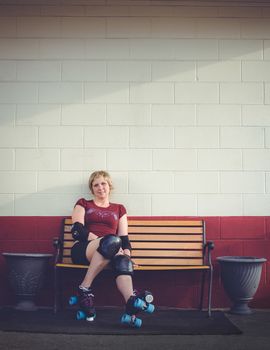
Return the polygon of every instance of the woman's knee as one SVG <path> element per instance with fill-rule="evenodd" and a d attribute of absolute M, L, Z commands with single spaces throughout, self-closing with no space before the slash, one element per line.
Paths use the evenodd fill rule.
<path fill-rule="evenodd" d="M 99 248 L 98 246 L 97 250 L 105 259 L 111 260 L 119 251 L 121 247 L 121 240 L 118 236 L 112 235 L 107 235 L 102 238 L 99 243 Z"/>

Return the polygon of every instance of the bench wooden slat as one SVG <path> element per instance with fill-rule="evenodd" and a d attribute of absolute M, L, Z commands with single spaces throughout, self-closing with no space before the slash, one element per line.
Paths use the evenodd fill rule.
<path fill-rule="evenodd" d="M 202 251 L 198 250 L 199 251 L 179 250 L 134 250 L 132 253 L 132 259 L 135 257 L 184 257 L 195 257 L 202 258 Z"/>
<path fill-rule="evenodd" d="M 137 236 L 133 235 L 129 235 L 130 242 L 152 242 L 156 241 L 161 242 L 175 242 L 175 243 L 184 241 L 187 242 L 191 241 L 194 242 L 202 242 L 204 238 L 200 235 L 190 236 L 184 235 L 186 236 L 172 235 L 150 235 L 146 234 L 148 235 L 141 235 Z"/>
<path fill-rule="evenodd" d="M 70 256 L 68 257 L 63 256 L 62 261 L 63 263 L 68 264 L 72 264 L 72 261 Z"/>
<path fill-rule="evenodd" d="M 179 250 L 183 249 L 194 250 L 202 250 L 202 243 L 198 242 L 199 243 L 181 242 L 133 242 L 131 243 L 133 251 L 135 249 L 145 249 L 149 248 L 156 249 L 172 249 Z"/>
<path fill-rule="evenodd" d="M 179 250 L 183 249 L 192 250 L 202 250 L 203 246 L 202 242 L 171 242 L 165 241 L 161 242 L 149 241 L 142 242 L 142 241 L 135 242 L 137 241 L 131 241 L 132 250 L 137 249 L 149 249 L 147 248 L 156 249 L 170 249 Z M 73 247 L 74 242 L 72 241 L 65 241 L 64 244 L 64 249 Z"/>
<path fill-rule="evenodd" d="M 73 237 L 72 239 L 72 234 L 70 233 L 66 233 L 65 231 L 64 236 L 64 241 L 69 240 L 74 242 Z"/>
<path fill-rule="evenodd" d="M 154 270 L 158 271 L 163 270 L 171 271 L 172 270 L 195 270 L 193 269 L 200 270 L 207 270 L 211 268 L 207 265 L 193 265 L 187 266 L 189 265 L 179 266 L 170 265 L 166 266 L 162 266 L 156 265 L 157 266 L 152 265 L 148 266 L 144 266 L 136 265 L 138 266 L 134 266 L 134 270 L 148 271 Z"/>
<path fill-rule="evenodd" d="M 64 248 L 65 249 L 66 248 L 70 248 L 74 245 L 74 241 L 64 241 L 63 249 Z"/>
<path fill-rule="evenodd" d="M 171 227 L 167 226 L 159 227 L 161 226 L 137 227 L 132 227 L 128 226 L 128 232 L 131 233 L 145 233 L 164 234 L 170 234 L 168 233 L 177 234 L 185 234 L 187 233 L 192 234 L 190 233 L 198 234 L 202 234 L 203 230 L 202 227 Z"/>
<path fill-rule="evenodd" d="M 190 242 L 186 243 L 186 241 L 182 242 L 166 242 L 168 241 L 160 242 L 155 242 L 151 241 L 143 242 L 138 242 L 134 241 L 132 242 L 131 242 L 133 251 L 135 249 L 145 248 L 162 249 L 202 249 L 203 245 L 202 246 L 202 242 Z M 63 249 L 64 248 L 65 249 L 69 248 L 69 249 L 73 246 L 74 242 L 75 241 L 64 241 Z"/>
<path fill-rule="evenodd" d="M 136 250 L 132 251 L 132 258 L 135 257 L 202 257 L 202 251 L 200 250 L 191 250 L 193 251 L 185 250 Z M 63 252 L 63 256 L 66 257 L 70 257 L 70 249 L 64 249 Z"/>
<path fill-rule="evenodd" d="M 162 242 L 133 242 L 131 243 L 132 247 L 132 250 L 136 249 L 140 249 L 144 248 L 145 249 L 149 248 L 156 249 L 172 249 L 179 250 L 183 249 L 194 250 L 202 250 L 202 243 L 185 243 L 187 242 L 182 243 L 178 243 L 172 242 L 174 243 Z"/>
<path fill-rule="evenodd" d="M 186 265 L 203 265 L 203 263 L 202 259 L 190 259 L 188 258 L 184 259 L 178 258 L 180 259 L 175 258 L 169 259 L 163 258 L 165 259 L 159 258 L 135 258 L 131 260 L 138 265 L 160 265 L 158 266 L 167 265 L 183 266 Z"/>
<path fill-rule="evenodd" d="M 172 265 L 168 266 L 157 266 L 159 265 L 153 266 L 143 266 L 135 265 L 134 268 L 134 270 L 143 270 L 141 271 L 153 270 L 194 270 L 194 268 L 198 269 L 199 270 L 209 269 L 210 268 L 208 265 L 190 266 L 176 266 Z M 56 266 L 58 267 L 65 268 L 86 269 L 89 267 L 86 265 L 76 265 L 72 263 L 57 263 Z"/>
<path fill-rule="evenodd" d="M 175 241 L 173 242 L 182 241 L 203 241 L 203 239 L 202 235 L 177 235 L 165 234 L 161 235 L 149 234 L 139 234 L 137 235 L 133 234 L 129 234 L 129 238 L 131 242 L 136 241 Z M 64 233 L 64 242 L 69 241 L 73 242 L 73 239 L 71 233 Z"/>
<path fill-rule="evenodd" d="M 131 226 L 203 226 L 203 221 L 201 220 L 183 220 L 175 219 L 177 220 L 172 219 L 156 220 L 139 220 L 129 219 L 128 221 L 128 225 Z"/>
<path fill-rule="evenodd" d="M 128 219 L 128 222 L 129 226 L 203 226 L 203 221 L 201 220 L 188 220 L 170 219 L 158 220 L 160 219 L 154 220 L 145 220 L 143 219 L 139 220 L 133 219 Z M 65 224 L 68 225 L 72 225 L 72 219 L 70 218 L 66 218 L 65 220 Z"/>
<path fill-rule="evenodd" d="M 81 265 L 73 264 L 70 259 L 68 261 L 70 262 L 65 262 L 63 261 L 62 263 L 58 263 L 57 262 L 56 267 L 71 268 L 74 268 L 79 269 L 83 268 L 87 269 L 89 267 L 86 265 Z M 65 260 L 67 261 L 66 258 Z"/>
<path fill-rule="evenodd" d="M 71 248 L 64 248 L 63 251 L 63 256 L 68 257 L 72 256 L 71 255 Z"/>

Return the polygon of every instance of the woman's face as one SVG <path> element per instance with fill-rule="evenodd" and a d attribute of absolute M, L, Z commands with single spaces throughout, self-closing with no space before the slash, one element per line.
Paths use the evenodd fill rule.
<path fill-rule="evenodd" d="M 110 187 L 106 179 L 102 176 L 101 176 L 97 178 L 92 182 L 92 187 L 93 195 L 97 198 L 103 199 L 108 197 L 110 193 Z"/>

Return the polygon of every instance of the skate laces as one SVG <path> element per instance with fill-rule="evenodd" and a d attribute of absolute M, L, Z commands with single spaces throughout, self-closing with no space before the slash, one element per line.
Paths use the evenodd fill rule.
<path fill-rule="evenodd" d="M 81 288 L 80 287 L 81 295 L 81 303 L 85 306 L 90 308 L 94 306 L 94 294 L 93 294 L 91 289 Z"/>

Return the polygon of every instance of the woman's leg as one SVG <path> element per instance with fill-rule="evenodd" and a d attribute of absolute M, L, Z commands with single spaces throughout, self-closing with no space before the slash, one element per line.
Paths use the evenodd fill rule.
<path fill-rule="evenodd" d="M 133 295 L 133 286 L 132 277 L 129 275 L 119 275 L 116 279 L 116 284 L 118 289 L 122 295 L 126 303 L 127 303 L 128 299 Z"/>
<path fill-rule="evenodd" d="M 97 251 L 99 244 L 100 238 L 90 242 L 87 247 L 86 254 L 87 259 L 91 262 L 85 276 L 80 286 L 86 288 L 90 288 L 95 278 L 110 262 L 110 260 L 106 259 Z M 133 294 L 133 286 L 132 277 L 129 275 L 119 275 L 116 279 L 116 284 L 118 289 L 126 302 Z"/>
<path fill-rule="evenodd" d="M 133 271 L 133 264 L 130 258 L 124 254 L 122 250 L 118 252 L 118 253 L 113 260 L 113 268 L 116 275 L 116 284 L 118 289 L 122 295 L 125 301 L 127 302 L 130 297 L 134 294 L 132 277 Z"/>
<path fill-rule="evenodd" d="M 110 260 L 105 259 L 97 250 L 99 246 L 100 239 L 97 239 L 92 241 L 88 244 L 86 252 L 86 256 L 90 264 L 85 276 L 81 284 L 81 288 L 82 287 L 90 288 L 96 276 L 109 264 Z"/>

